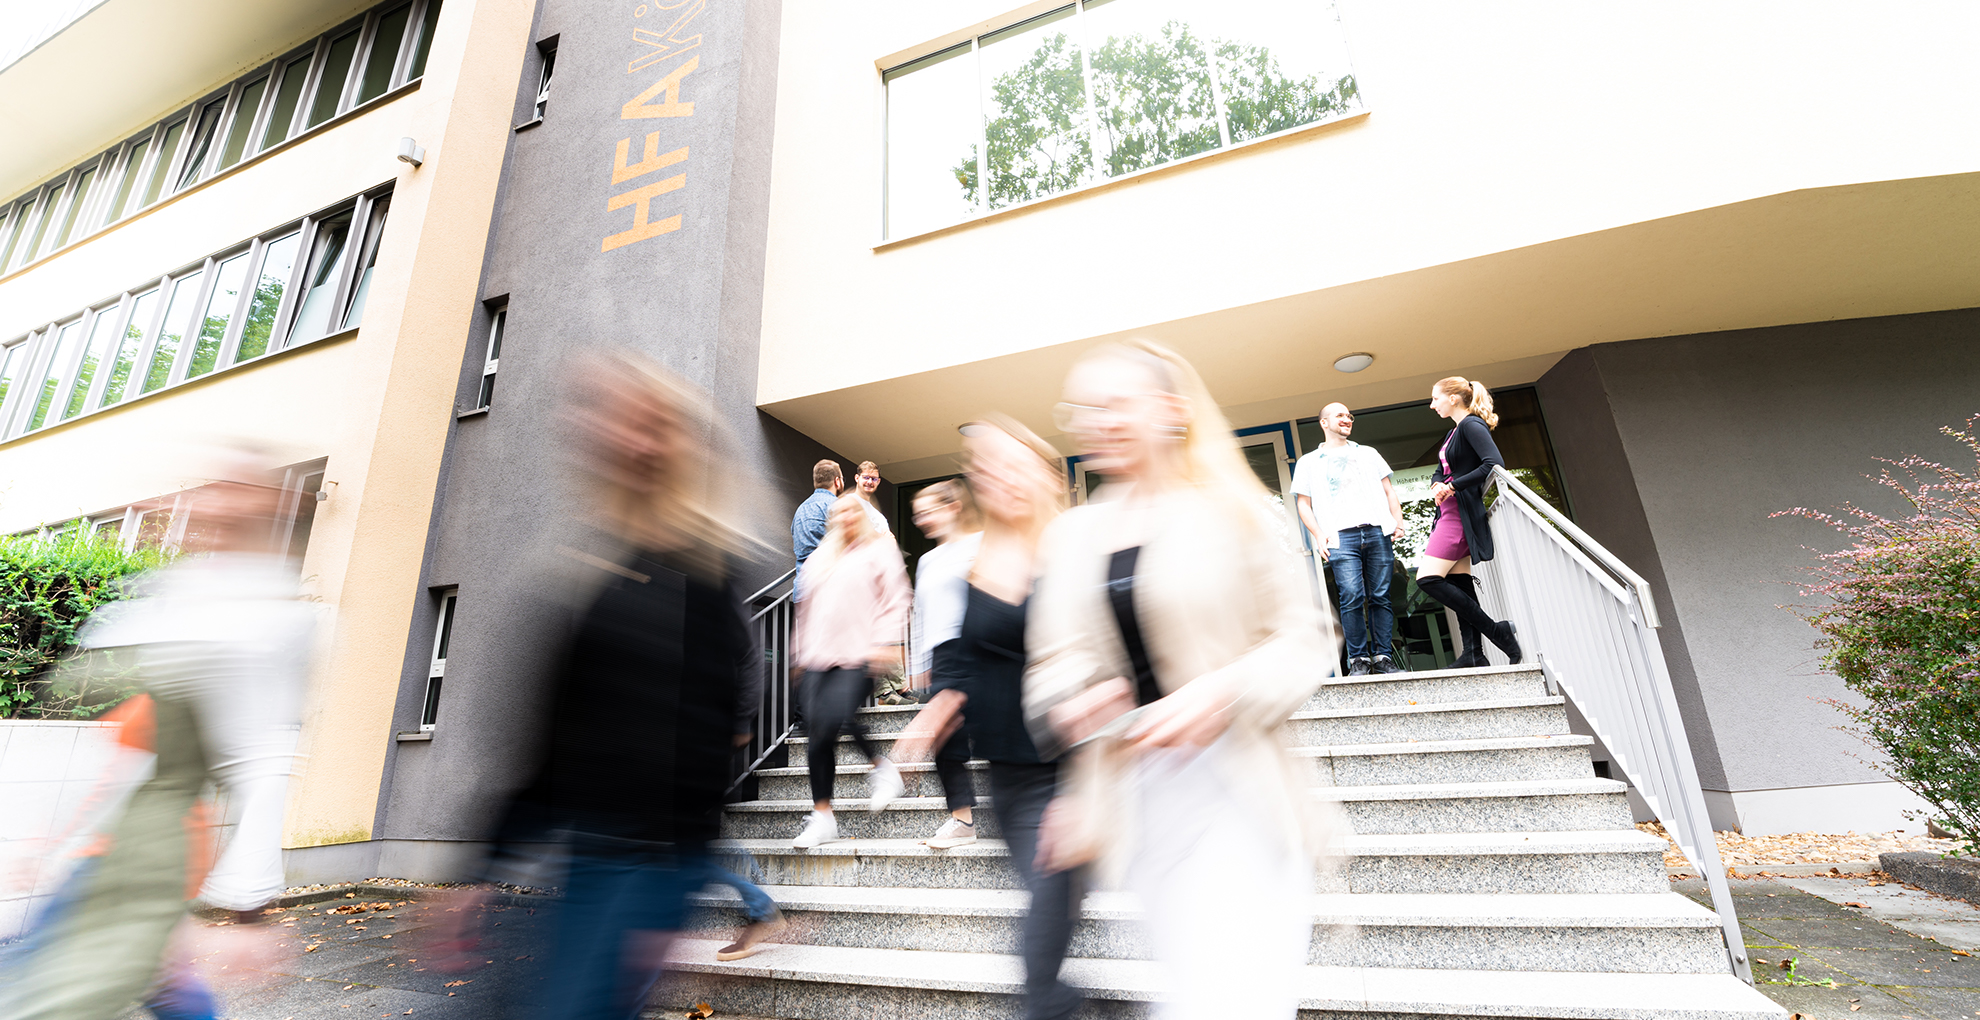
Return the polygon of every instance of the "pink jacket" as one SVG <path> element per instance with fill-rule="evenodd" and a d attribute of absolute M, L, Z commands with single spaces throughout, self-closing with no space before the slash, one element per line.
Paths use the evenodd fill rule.
<path fill-rule="evenodd" d="M 863 667 L 875 645 L 898 645 L 904 641 L 904 629 L 911 596 L 900 552 L 892 541 L 874 538 L 845 553 L 839 560 L 815 575 L 809 568 L 800 575 L 802 590 L 797 609 L 793 651 L 796 664 L 806 671 Z"/>

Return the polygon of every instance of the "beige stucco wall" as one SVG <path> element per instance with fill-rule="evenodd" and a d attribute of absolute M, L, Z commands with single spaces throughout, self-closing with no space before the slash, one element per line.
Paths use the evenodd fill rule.
<path fill-rule="evenodd" d="M 877 63 L 978 23 L 1004 23 L 1010 0 L 936 3 L 891 0 L 859 7 L 791 5 L 785 13 L 758 403 L 822 440 L 900 463 L 954 444 L 939 416 L 1035 387 L 1042 408 L 1055 381 L 1000 376 L 1000 359 L 1046 376 L 1065 359 L 1015 357 L 1124 332 L 1172 330 L 1228 403 L 1251 404 L 1353 384 L 1370 402 L 1413 398 L 1439 371 L 1516 361 L 1527 382 L 1564 350 L 1598 340 L 1974 304 L 1973 283 L 1933 268 L 1966 263 L 1956 237 L 1930 236 L 1877 292 L 1904 297 L 1865 302 L 1848 289 L 1778 298 L 1800 278 L 1861 279 L 1848 251 L 1780 260 L 1830 233 L 1873 244 L 1882 218 L 1942 195 L 1842 195 L 1616 236 L 1603 275 L 1588 274 L 1588 247 L 1562 246 L 1552 257 L 1493 262 L 1498 256 L 1792 192 L 1980 171 L 1980 137 L 1947 128 L 1980 116 L 1980 68 L 1961 48 L 1980 31 L 1980 8 L 1958 3 L 1685 3 L 1640 7 L 1567 3 L 1472 4 L 1446 0 L 1338 0 L 1369 115 L 900 243 L 878 246 L 883 114 Z M 1274 309 L 1271 304 L 1377 281 L 1397 280 L 1378 299 Z M 1330 370 L 1334 356 L 1376 350 L 1377 366 L 1351 380 Z M 1686 270 L 1704 261 L 1721 287 L 1694 303 Z M 887 406 L 885 430 L 835 424 L 864 406 Z M 1826 227 L 1861 218 L 1865 239 Z M 1644 290 L 1614 312 L 1615 288 Z M 969 383 L 950 382 L 949 367 L 967 365 Z M 1934 286 L 1899 285 L 1921 270 Z M 918 379 L 911 393 L 883 382 Z M 1463 265 L 1458 274 L 1409 276 Z M 1681 321 L 1658 317 L 1682 303 Z"/>
<path fill-rule="evenodd" d="M 447 0 L 421 87 L 309 140 L 185 195 L 9 280 L 0 281 L 0 332 L 11 336 L 370 186 L 398 179 L 363 324 L 354 336 L 302 348 L 0 446 L 0 523 L 97 509 L 171 490 L 133 458 L 134 451 L 170 446 L 178 436 L 250 435 L 297 459 L 324 455 L 335 495 L 319 507 L 304 571 L 338 618 L 306 706 L 301 779 L 292 785 L 286 844 L 300 847 L 369 838 L 443 447 L 449 425 L 533 5 L 527 0 Z M 416 169 L 393 159 L 400 136 L 411 136 L 426 148 L 425 164 Z"/>

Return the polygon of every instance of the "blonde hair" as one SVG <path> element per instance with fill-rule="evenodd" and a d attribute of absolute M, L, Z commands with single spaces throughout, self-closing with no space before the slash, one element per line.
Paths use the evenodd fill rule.
<path fill-rule="evenodd" d="M 804 564 L 807 573 L 830 570 L 850 546 L 848 539 L 860 535 L 872 541 L 878 534 L 864 507 L 866 501 L 855 491 L 849 491 L 835 499 L 828 511 L 826 534 Z M 839 524 L 841 507 L 852 505 L 857 512 L 848 516 L 850 532 Z"/>
<path fill-rule="evenodd" d="M 654 430 L 676 429 L 682 448 L 645 478 L 633 478 L 630 468 L 597 455 L 604 444 L 594 438 L 591 457 L 579 460 L 579 471 L 588 484 L 603 524 L 621 540 L 644 549 L 677 553 L 700 575 L 726 578 L 732 557 L 760 558 L 770 548 L 737 528 L 749 499 L 746 473 L 733 470 L 734 452 L 706 394 L 651 359 L 630 352 L 617 351 L 596 355 L 580 376 L 580 388 L 568 411 L 580 427 L 595 431 L 594 418 L 620 417 L 609 425 L 625 427 L 621 411 L 634 404 L 660 413 Z"/>
<path fill-rule="evenodd" d="M 987 427 L 1002 432 L 1029 450 L 1038 457 L 1045 476 L 1050 479 L 1053 496 L 1048 508 L 1054 513 L 1064 509 L 1069 494 L 1065 481 L 1065 468 L 1063 459 L 1057 451 L 1032 430 L 1008 415 L 998 412 L 989 412 L 963 426 L 966 443 L 963 450 L 963 463 L 965 471 L 973 470 L 973 459 L 967 441 L 981 435 L 973 430 Z"/>
<path fill-rule="evenodd" d="M 1490 428 L 1495 428 L 1499 421 L 1489 391 L 1482 383 L 1459 376 L 1452 376 L 1441 380 L 1434 385 L 1438 392 L 1459 397 L 1466 409 L 1481 419 Z"/>
<path fill-rule="evenodd" d="M 1230 425 L 1198 373 L 1180 354 L 1165 346 L 1143 339 L 1131 339 L 1102 347 L 1083 361 L 1109 357 L 1145 367 L 1162 390 L 1186 399 L 1193 415 L 1182 437 L 1182 478 L 1190 485 L 1228 509 L 1231 519 L 1247 530 L 1261 530 L 1260 509 L 1271 497 L 1246 460 Z"/>
<path fill-rule="evenodd" d="M 926 499 L 936 500 L 945 505 L 954 505 L 957 509 L 957 529 L 962 532 L 981 530 L 981 517 L 972 492 L 966 480 L 961 478 L 949 478 L 930 484 L 915 494 L 914 503 Z"/>

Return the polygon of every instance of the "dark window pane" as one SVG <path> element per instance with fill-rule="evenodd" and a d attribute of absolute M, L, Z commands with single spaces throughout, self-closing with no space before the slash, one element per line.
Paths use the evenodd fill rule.
<path fill-rule="evenodd" d="M 418 37 L 406 77 L 408 81 L 419 78 L 423 76 L 431 46 L 433 35 L 441 8 L 441 0 L 429 0 L 424 13 Z"/>
<path fill-rule="evenodd" d="M 323 76 L 318 84 L 307 124 L 313 128 L 336 115 L 358 42 L 359 34 L 354 30 L 330 43 Z"/>
<path fill-rule="evenodd" d="M 92 186 L 97 174 L 97 168 L 93 167 L 80 173 L 73 191 L 73 196 L 64 214 L 60 227 L 48 250 L 53 251 L 66 245 L 71 238 L 75 223 L 89 199 Z"/>
<path fill-rule="evenodd" d="M 239 162 L 246 149 L 252 128 L 268 83 L 267 79 L 263 78 L 247 86 L 243 91 L 218 165 L 222 170 Z"/>
<path fill-rule="evenodd" d="M 496 377 L 495 373 L 490 373 L 483 376 L 477 404 L 477 408 L 486 408 L 492 406 L 492 398 Z"/>
<path fill-rule="evenodd" d="M 186 121 L 178 121 L 167 128 L 149 183 L 148 181 L 141 206 L 148 206 L 157 200 L 169 173 L 173 159 L 186 126 Z"/>
<path fill-rule="evenodd" d="M 124 165 L 119 185 L 104 221 L 107 224 L 121 218 L 142 171 L 144 159 L 150 147 L 149 139 L 135 143 L 131 146 Z"/>
<path fill-rule="evenodd" d="M 217 101 L 208 105 L 201 113 L 189 147 L 190 151 L 175 190 L 182 190 L 194 183 L 200 178 L 203 166 L 213 147 L 219 119 L 224 109 L 224 101 Z"/>
<path fill-rule="evenodd" d="M 283 72 L 260 148 L 266 149 L 287 139 L 302 92 L 306 84 L 311 57 L 306 56 L 286 64 Z"/>
<path fill-rule="evenodd" d="M 380 19 L 355 102 L 361 104 L 379 96 L 389 89 L 393 70 L 403 41 L 411 6 L 406 6 L 385 14 Z"/>
<path fill-rule="evenodd" d="M 316 492 L 322 488 L 324 474 L 320 472 L 307 476 L 302 482 L 289 539 L 288 558 L 299 563 L 304 557 L 313 525 L 313 519 L 318 503 Z"/>

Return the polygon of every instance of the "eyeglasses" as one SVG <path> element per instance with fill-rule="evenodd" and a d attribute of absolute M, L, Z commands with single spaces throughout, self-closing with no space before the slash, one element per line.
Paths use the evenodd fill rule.
<path fill-rule="evenodd" d="M 1111 408 L 1065 402 L 1060 402 L 1053 406 L 1053 425 L 1063 432 L 1089 431 L 1101 426 L 1119 421 L 1121 414 Z"/>

